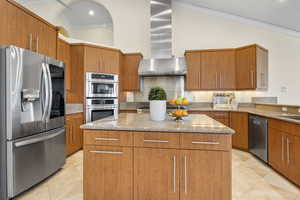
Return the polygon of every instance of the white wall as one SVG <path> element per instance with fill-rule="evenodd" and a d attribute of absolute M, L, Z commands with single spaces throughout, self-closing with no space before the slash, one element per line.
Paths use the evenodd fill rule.
<path fill-rule="evenodd" d="M 71 34 L 72 38 L 77 39 L 88 41 L 90 42 L 103 44 L 107 46 L 113 46 L 114 44 L 113 34 L 113 30 L 108 28 L 71 28 L 70 31 L 70 36 Z"/>
<path fill-rule="evenodd" d="M 279 96 L 279 103 L 286 104 L 300 104 L 300 94 L 299 90 L 300 82 L 299 74 L 300 76 L 300 32 L 297 37 L 282 33 L 279 31 L 266 27 L 233 18 L 227 17 L 190 6 L 179 3 L 174 0 L 173 5 L 173 51 L 176 56 L 183 56 L 184 50 L 191 49 L 224 48 L 237 47 L 254 43 L 260 44 L 269 50 L 269 88 L 268 92 L 255 92 L 251 91 L 238 93 L 239 100 L 244 101 L 249 101 L 251 96 Z M 150 25 L 149 21 L 150 15 L 150 0 L 95 0 L 105 6 L 110 12 L 112 16 L 114 24 L 114 46 L 125 52 L 142 52 L 147 59 L 150 54 Z M 211 92 L 193 92 L 192 95 L 194 95 L 196 100 L 203 101 L 211 98 Z M 40 15 L 55 22 L 55 16 L 49 16 L 54 12 L 50 12 L 47 6 L 47 12 L 40 10 Z M 281 91 L 281 87 L 287 87 L 286 93 Z"/>
<path fill-rule="evenodd" d="M 249 44 L 256 43 L 261 45 L 269 50 L 269 88 L 268 92 L 244 92 L 245 96 L 239 93 L 237 95 L 241 101 L 248 101 L 248 97 L 252 94 L 256 96 L 278 96 L 281 104 L 300 104 L 300 91 L 299 93 L 300 80 L 298 77 L 300 74 L 300 37 L 294 37 L 287 34 L 279 33 L 267 28 L 224 17 L 217 16 L 204 10 L 193 7 L 175 3 L 173 20 L 174 50 L 175 55 L 182 56 L 186 49 L 198 49 L 221 48 L 233 48 Z M 202 92 L 203 93 L 192 93 L 199 99 L 207 99 L 210 94 Z M 287 87 L 287 92 L 281 92 L 281 87 Z"/>

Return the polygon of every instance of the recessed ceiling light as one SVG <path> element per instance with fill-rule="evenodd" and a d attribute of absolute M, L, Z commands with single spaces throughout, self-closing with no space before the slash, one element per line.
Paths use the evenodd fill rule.
<path fill-rule="evenodd" d="M 93 16 L 94 15 L 94 11 L 92 10 L 90 10 L 89 13 L 89 15 Z"/>

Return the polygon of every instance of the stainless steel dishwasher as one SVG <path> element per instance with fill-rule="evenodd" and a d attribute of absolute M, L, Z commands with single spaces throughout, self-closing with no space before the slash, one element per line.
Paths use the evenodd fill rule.
<path fill-rule="evenodd" d="M 257 157 L 267 163 L 268 161 L 268 119 L 260 116 L 254 115 L 249 115 L 249 151 Z"/>

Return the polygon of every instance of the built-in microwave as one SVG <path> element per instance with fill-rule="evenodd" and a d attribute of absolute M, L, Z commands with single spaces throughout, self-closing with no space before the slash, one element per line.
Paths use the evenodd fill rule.
<path fill-rule="evenodd" d="M 86 122 L 90 122 L 98 120 L 109 117 L 112 117 L 113 119 L 117 119 L 118 115 L 118 99 L 112 98 L 106 98 L 108 99 L 100 98 L 92 98 L 90 99 L 86 99 Z"/>
<path fill-rule="evenodd" d="M 86 97 L 89 98 L 101 97 L 106 98 L 117 98 L 118 96 L 118 88 L 119 80 L 118 75 L 110 74 L 91 73 L 87 73 L 86 76 Z"/>

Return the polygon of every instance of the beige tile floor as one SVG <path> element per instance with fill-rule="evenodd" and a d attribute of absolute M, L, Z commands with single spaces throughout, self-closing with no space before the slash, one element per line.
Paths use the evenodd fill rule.
<path fill-rule="evenodd" d="M 236 150 L 233 150 L 233 200 L 300 200 L 300 189 L 290 183 L 267 166 L 263 164 L 252 156 L 250 154 Z M 66 164 L 63 169 L 30 191 L 19 197 L 18 200 L 83 200 L 82 189 L 82 178 L 83 180 L 82 171 L 83 153 L 81 151 L 68 158 Z"/>

